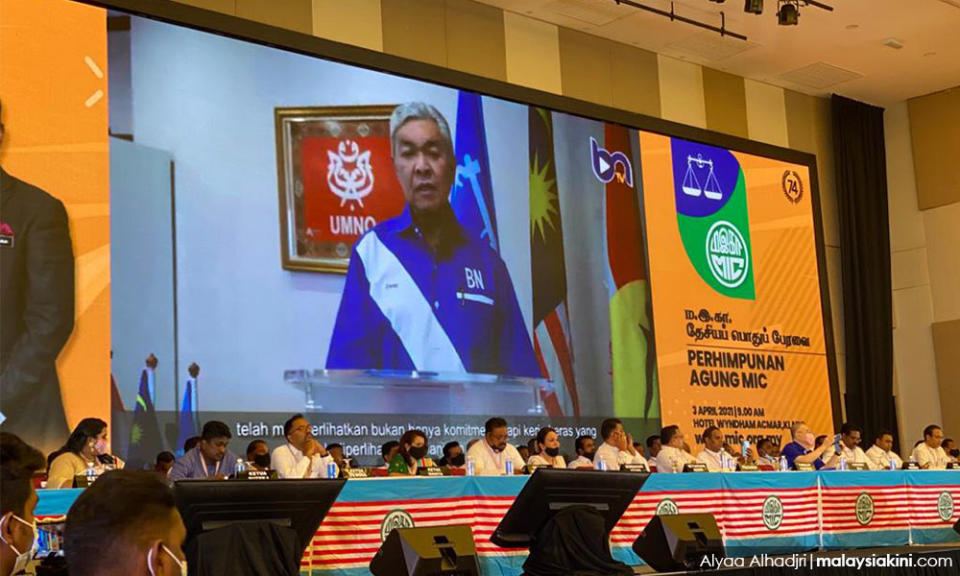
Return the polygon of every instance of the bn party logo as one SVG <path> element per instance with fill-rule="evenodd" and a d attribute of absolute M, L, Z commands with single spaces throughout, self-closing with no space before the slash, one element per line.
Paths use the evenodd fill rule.
<path fill-rule="evenodd" d="M 755 299 L 754 276 L 745 183 L 743 172 L 734 156 L 724 149 L 674 138 L 672 142 L 672 153 L 675 196 L 679 231 L 688 258 L 702 279 L 717 292 L 725 296 L 751 300 Z"/>

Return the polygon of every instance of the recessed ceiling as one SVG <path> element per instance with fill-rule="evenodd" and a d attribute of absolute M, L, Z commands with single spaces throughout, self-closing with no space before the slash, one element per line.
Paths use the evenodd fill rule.
<path fill-rule="evenodd" d="M 766 0 L 763 15 L 745 14 L 743 0 L 728 0 L 722 4 L 705 0 L 674 0 L 675 13 L 719 26 L 723 11 L 727 29 L 748 36 L 748 42 L 726 37 L 608 0 L 477 0 L 516 13 L 760 81 L 815 95 L 835 93 L 883 106 L 960 85 L 960 0 L 819 0 L 834 7 L 832 13 L 809 5 L 801 7 L 798 26 L 778 26 L 776 15 L 777 0 Z M 649 7 L 670 11 L 670 0 L 634 0 Z M 885 45 L 892 38 L 903 45 L 899 50 Z"/>

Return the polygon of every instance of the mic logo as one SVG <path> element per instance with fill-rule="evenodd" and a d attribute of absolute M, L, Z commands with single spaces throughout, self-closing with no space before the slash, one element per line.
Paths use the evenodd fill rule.
<path fill-rule="evenodd" d="M 623 152 L 617 151 L 612 153 L 601 147 L 592 136 L 590 139 L 592 170 L 597 179 L 606 184 L 610 182 L 615 178 L 622 184 L 633 187 L 633 170 L 629 159 Z"/>

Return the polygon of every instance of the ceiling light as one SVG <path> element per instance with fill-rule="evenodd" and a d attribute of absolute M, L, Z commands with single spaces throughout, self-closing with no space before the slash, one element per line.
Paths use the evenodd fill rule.
<path fill-rule="evenodd" d="M 778 24 L 782 26 L 797 25 L 799 16 L 799 0 L 779 0 L 780 4 L 777 14 L 778 18 Z"/>
<path fill-rule="evenodd" d="M 762 14 L 763 10 L 763 0 L 745 0 L 745 4 L 744 11 L 751 14 Z"/>

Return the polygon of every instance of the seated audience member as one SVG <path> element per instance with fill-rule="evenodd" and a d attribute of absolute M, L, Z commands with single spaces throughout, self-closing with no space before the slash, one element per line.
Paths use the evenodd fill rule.
<path fill-rule="evenodd" d="M 118 470 L 106 473 L 80 495 L 71 507 L 67 515 L 64 534 L 64 548 L 70 576 L 179 576 L 188 572 L 182 546 L 187 533 L 176 505 L 172 489 L 154 473 Z"/>
<path fill-rule="evenodd" d="M 174 463 L 168 478 L 172 481 L 188 479 L 225 479 L 234 474 L 236 470 L 237 455 L 227 449 L 232 436 L 228 427 L 225 423 L 218 421 L 208 421 L 203 426 L 199 442 L 191 451 L 186 453 Z"/>
<path fill-rule="evenodd" d="M 575 439 L 575 450 L 577 457 L 568 464 L 568 468 L 572 469 L 588 467 L 593 468 L 593 459 L 595 455 L 595 442 L 593 437 L 588 435 L 581 435 Z"/>
<path fill-rule="evenodd" d="M 249 443 L 246 450 L 246 461 L 249 468 L 253 470 L 266 471 L 270 469 L 270 453 L 268 445 L 264 440 L 256 439 Z"/>
<path fill-rule="evenodd" d="M 960 449 L 958 449 L 957 443 L 952 439 L 948 438 L 943 440 L 941 446 L 951 461 L 956 462 L 960 456 Z"/>
<path fill-rule="evenodd" d="M 671 473 L 682 472 L 685 465 L 698 461 L 688 451 L 684 449 L 685 443 L 684 436 L 677 425 L 670 425 L 662 429 L 660 435 L 662 444 L 656 460 L 657 469 L 658 473 Z"/>
<path fill-rule="evenodd" d="M 96 418 L 87 418 L 80 421 L 62 448 L 50 455 L 47 489 L 72 488 L 75 476 L 85 474 L 91 466 L 98 475 L 110 469 L 123 467 L 123 461 L 109 454 L 107 428 L 106 422 Z"/>
<path fill-rule="evenodd" d="M 528 461 L 531 453 L 528 447 L 524 445 L 517 446 L 518 453 L 523 461 Z"/>
<path fill-rule="evenodd" d="M 388 472 L 389 476 L 411 476 L 416 475 L 419 469 L 435 466 L 433 460 L 427 456 L 429 448 L 425 433 L 417 429 L 412 429 L 405 432 L 400 438 L 398 452 L 392 459 L 389 465 Z"/>
<path fill-rule="evenodd" d="M 831 467 L 835 465 L 837 458 L 831 442 L 823 441 L 817 446 L 815 442 L 816 436 L 805 423 L 801 421 L 795 423 L 791 428 L 792 441 L 783 447 L 781 454 L 786 457 L 788 466 L 792 467 L 798 462 L 812 465 L 817 469 L 827 466 Z M 822 457 L 828 458 L 825 462 Z"/>
<path fill-rule="evenodd" d="M 724 457 L 724 437 L 720 429 L 714 425 L 704 430 L 703 435 L 704 449 L 697 455 L 696 459 L 707 466 L 708 471 L 713 472 L 719 472 L 724 471 L 731 466 L 728 458 Z"/>
<path fill-rule="evenodd" d="M 506 460 L 512 460 L 515 474 L 522 473 L 525 464 L 516 448 L 507 442 L 508 436 L 507 422 L 502 418 L 494 417 L 487 420 L 485 424 L 485 434 L 467 449 L 467 459 L 474 459 L 475 475 L 501 475 L 505 473 Z"/>
<path fill-rule="evenodd" d="M 917 462 L 921 469 L 944 469 L 950 460 L 941 445 L 943 438 L 942 429 L 936 425 L 929 425 L 924 430 L 924 440 L 915 447 L 910 458 Z"/>
<path fill-rule="evenodd" d="M 470 450 L 480 439 L 478 438 L 474 438 L 467 442 L 466 449 L 466 450 L 468 454 Z"/>
<path fill-rule="evenodd" d="M 379 467 L 385 469 L 389 467 L 389 464 L 393 457 L 399 450 L 399 442 L 395 440 L 385 442 L 381 447 L 381 456 L 384 464 Z"/>
<path fill-rule="evenodd" d="M 0 576 L 7 576 L 19 573 L 25 569 L 33 556 L 33 546 L 36 536 L 34 513 L 38 500 L 38 496 L 33 483 L 33 475 L 45 468 L 45 459 L 39 451 L 25 443 L 16 435 L 0 431 Z"/>
<path fill-rule="evenodd" d="M 539 449 L 536 437 L 529 439 L 526 445 L 528 452 L 528 457 L 539 453 Z M 520 448 L 518 446 L 518 451 Z"/>
<path fill-rule="evenodd" d="M 646 442 L 647 451 L 649 460 L 654 460 L 659 452 L 661 448 L 661 437 L 658 435 L 652 435 L 647 437 Z"/>
<path fill-rule="evenodd" d="M 342 445 L 338 443 L 329 443 L 326 447 L 328 453 L 340 469 L 349 468 L 350 466 L 350 459 L 344 457 L 344 450 Z"/>
<path fill-rule="evenodd" d="M 873 463 L 873 469 L 878 470 L 886 470 L 890 468 L 891 460 L 893 460 L 896 469 L 900 469 L 903 463 L 899 455 L 893 452 L 893 434 L 889 431 L 882 431 L 877 436 L 874 443 L 865 453 L 866 457 Z"/>
<path fill-rule="evenodd" d="M 853 463 L 865 464 L 871 470 L 882 469 L 876 467 L 873 461 L 868 458 L 865 453 L 860 447 L 862 439 L 862 429 L 850 423 L 844 423 L 841 427 L 841 453 L 848 464 Z"/>
<path fill-rule="evenodd" d="M 610 418 L 603 421 L 600 429 L 603 442 L 597 449 L 593 461 L 595 467 L 601 460 L 605 462 L 607 471 L 618 471 L 623 464 L 642 464 L 646 466 L 647 462 L 643 455 L 633 447 L 633 439 L 631 435 L 625 432 L 621 420 L 614 418 Z"/>
<path fill-rule="evenodd" d="M 295 414 L 284 423 L 284 432 L 287 443 L 273 450 L 270 462 L 280 478 L 327 478 L 327 464 L 334 463 L 332 456 L 327 452 L 323 445 L 313 438 L 311 426 L 302 414 Z M 339 477 L 339 467 L 335 468 L 335 477 Z"/>
<path fill-rule="evenodd" d="M 559 438 L 555 430 L 549 427 L 543 427 L 538 432 L 536 439 L 538 447 L 537 453 L 529 457 L 527 464 L 530 469 L 536 466 L 550 466 L 554 468 L 566 468 L 566 463 L 560 453 L 560 447 Z"/>
<path fill-rule="evenodd" d="M 757 443 L 756 447 L 758 455 L 757 462 L 760 465 L 769 465 L 777 467 L 778 463 L 778 456 L 776 453 L 776 447 L 770 438 L 765 438 L 760 439 Z"/>
<path fill-rule="evenodd" d="M 445 444 L 443 448 L 443 456 L 439 462 L 439 466 L 447 466 L 453 468 L 461 468 L 465 466 L 465 456 L 463 449 L 457 441 L 452 441 Z"/>
<path fill-rule="evenodd" d="M 194 436 L 189 438 L 184 442 L 183 449 L 184 454 L 192 450 L 199 442 L 201 436 Z"/>
<path fill-rule="evenodd" d="M 169 475 L 175 461 L 175 457 L 173 453 L 168 451 L 164 451 L 157 454 L 155 462 L 154 471 L 156 472 L 165 478 Z"/>

